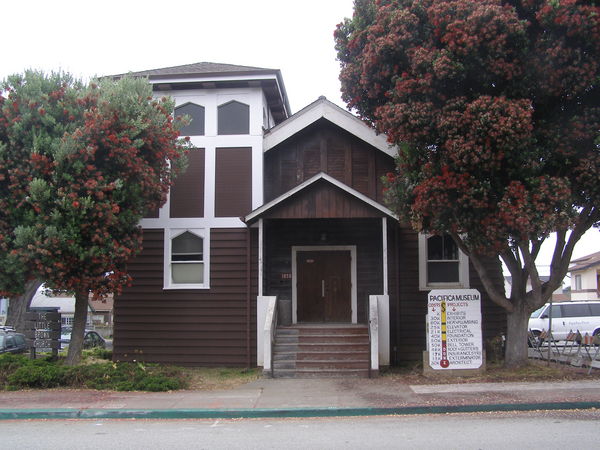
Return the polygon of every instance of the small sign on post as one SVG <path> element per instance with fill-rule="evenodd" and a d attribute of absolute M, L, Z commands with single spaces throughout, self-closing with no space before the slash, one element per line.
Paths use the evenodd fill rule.
<path fill-rule="evenodd" d="M 479 369 L 483 363 L 483 356 L 481 322 L 481 295 L 476 289 L 452 289 L 450 290 L 433 290 L 428 295 L 428 341 L 429 364 L 433 370 L 472 369 Z"/>
<path fill-rule="evenodd" d="M 30 347 L 30 354 L 32 359 L 36 357 L 36 352 L 51 352 L 54 357 L 58 357 L 58 351 L 60 347 L 61 323 L 60 315 L 57 308 L 32 308 L 26 313 L 27 329 L 25 333 Z"/>

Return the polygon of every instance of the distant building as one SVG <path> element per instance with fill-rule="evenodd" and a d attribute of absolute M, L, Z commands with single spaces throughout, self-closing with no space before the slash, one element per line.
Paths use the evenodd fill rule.
<path fill-rule="evenodd" d="M 600 252 L 597 252 L 572 261 L 569 270 L 571 277 L 571 300 L 600 300 Z"/>
<path fill-rule="evenodd" d="M 8 304 L 8 299 L 2 298 L 0 298 L 0 325 L 2 325 L 5 323 L 7 314 Z"/>
<path fill-rule="evenodd" d="M 558 302 L 567 301 L 571 300 L 570 295 L 570 288 L 568 287 L 565 288 L 561 282 L 561 286 L 554 291 L 552 295 L 552 302 Z M 511 289 L 512 285 L 512 276 L 504 276 L 504 285 L 506 296 L 510 296 Z M 540 280 L 542 283 L 547 282 L 551 277 L 546 275 L 541 275 Z M 528 279 L 526 287 L 526 291 L 532 291 L 532 286 L 531 281 L 532 280 Z"/>
<path fill-rule="evenodd" d="M 31 308 L 38 308 L 59 307 L 58 311 L 61 316 L 61 324 L 64 326 L 70 326 L 73 324 L 75 309 L 75 296 L 46 294 L 45 291 L 45 287 L 42 285 L 38 290 L 34 296 L 31 303 Z M 91 324 L 92 312 L 88 305 L 88 324 Z"/>

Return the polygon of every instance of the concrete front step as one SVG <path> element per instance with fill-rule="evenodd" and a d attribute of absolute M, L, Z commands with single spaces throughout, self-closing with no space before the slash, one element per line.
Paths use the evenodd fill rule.
<path fill-rule="evenodd" d="M 332 369 L 334 370 L 326 369 L 301 369 L 297 368 L 295 369 L 282 369 L 274 371 L 273 376 L 275 378 L 343 378 L 347 377 L 358 378 L 369 378 L 369 369 Z"/>
<path fill-rule="evenodd" d="M 369 377 L 370 349 L 368 331 L 365 325 L 331 324 L 304 324 L 290 327 L 277 327 L 275 338 L 275 344 L 273 350 L 273 376 L 290 378 L 321 377 Z"/>
<path fill-rule="evenodd" d="M 369 360 L 299 360 L 295 362 L 295 369 L 310 369 L 329 370 L 364 369 L 369 370 Z"/>
<path fill-rule="evenodd" d="M 307 360 L 321 360 L 328 361 L 332 360 L 336 361 L 349 360 L 360 360 L 369 361 L 370 353 L 368 349 L 363 351 L 337 352 L 316 351 L 310 352 L 303 352 L 296 355 L 296 361 Z"/>
<path fill-rule="evenodd" d="M 318 334 L 325 331 L 328 333 L 340 333 L 359 334 L 368 333 L 367 326 L 365 325 L 339 324 L 322 324 L 324 325 L 316 324 L 302 324 L 298 325 L 292 325 L 284 327 L 277 327 L 277 331 L 286 332 L 297 332 L 301 334 Z"/>
<path fill-rule="evenodd" d="M 333 343 L 362 343 L 369 344 L 369 339 L 368 335 L 350 334 L 316 334 L 304 335 L 300 334 L 299 336 L 287 336 L 280 338 L 286 340 L 290 340 L 294 339 L 298 342 L 303 343 L 318 343 L 322 342 Z"/>

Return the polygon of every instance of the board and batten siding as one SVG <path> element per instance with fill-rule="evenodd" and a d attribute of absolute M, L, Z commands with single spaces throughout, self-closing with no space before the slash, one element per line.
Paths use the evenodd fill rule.
<path fill-rule="evenodd" d="M 383 186 L 380 178 L 396 168 L 393 158 L 339 127 L 325 120 L 320 120 L 301 132 L 268 151 L 265 156 L 265 202 L 270 201 L 322 171 L 383 205 Z"/>
<path fill-rule="evenodd" d="M 257 234 L 254 229 L 250 234 L 250 274 L 247 265 L 247 242 L 248 230 L 244 228 L 212 229 L 210 236 L 210 289 L 196 290 L 163 290 L 163 229 L 144 229 L 144 250 L 127 266 L 134 282 L 115 301 L 114 345 L 113 359 L 120 361 L 142 361 L 192 366 L 243 366 L 256 364 L 256 307 L 257 285 Z M 248 289 L 248 274 L 251 285 Z"/>

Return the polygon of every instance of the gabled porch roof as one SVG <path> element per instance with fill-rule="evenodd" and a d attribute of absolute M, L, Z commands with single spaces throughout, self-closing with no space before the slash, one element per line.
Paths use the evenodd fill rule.
<path fill-rule="evenodd" d="M 377 214 L 381 216 L 386 216 L 398 220 L 397 216 L 389 209 L 372 199 L 325 173 L 321 172 L 307 180 L 276 198 L 253 211 L 244 218 L 246 223 L 251 223 L 258 219 L 268 215 L 283 206 L 291 203 L 303 193 L 308 193 L 313 188 L 317 188 L 317 185 L 326 185 L 326 191 L 312 191 L 316 195 L 322 197 L 323 192 L 328 192 L 330 201 L 337 201 L 340 197 L 334 198 L 338 194 L 343 195 L 354 204 L 362 206 L 362 213 L 367 209 L 374 209 Z M 336 217 L 334 216 L 322 216 L 325 217 Z M 366 217 L 359 215 L 355 217 Z"/>

